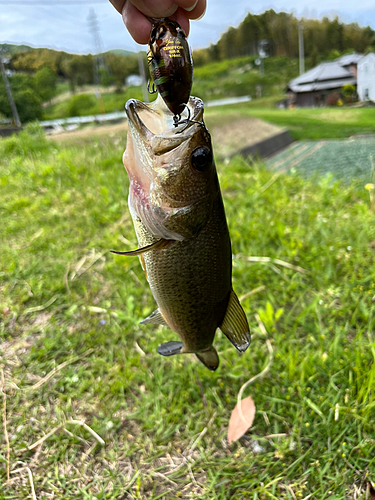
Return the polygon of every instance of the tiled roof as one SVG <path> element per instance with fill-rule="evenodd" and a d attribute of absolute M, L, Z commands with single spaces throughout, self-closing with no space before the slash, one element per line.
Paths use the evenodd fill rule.
<path fill-rule="evenodd" d="M 294 92 L 311 92 L 311 91 L 337 88 L 349 84 L 356 84 L 356 78 L 347 66 L 357 63 L 363 56 L 360 54 L 347 54 L 335 60 L 322 63 L 296 78 L 290 81 L 288 85 L 288 90 L 292 90 Z"/>

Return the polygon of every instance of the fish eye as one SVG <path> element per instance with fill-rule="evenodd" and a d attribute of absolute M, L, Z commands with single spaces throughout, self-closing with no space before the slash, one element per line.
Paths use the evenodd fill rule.
<path fill-rule="evenodd" d="M 206 171 L 210 165 L 212 161 L 212 154 L 210 150 L 206 147 L 198 147 L 192 152 L 191 157 L 191 162 L 194 169 L 200 172 Z"/>

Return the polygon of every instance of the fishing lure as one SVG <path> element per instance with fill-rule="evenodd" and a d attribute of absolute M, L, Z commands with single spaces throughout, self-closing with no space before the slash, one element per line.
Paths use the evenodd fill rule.
<path fill-rule="evenodd" d="M 178 23 L 169 19 L 164 18 L 160 19 L 150 19 L 153 23 L 149 41 L 149 50 L 147 56 L 151 77 L 153 81 L 153 92 L 149 88 L 150 93 L 158 91 L 167 106 L 174 116 L 174 124 L 176 128 L 181 120 L 181 114 L 187 106 L 189 100 L 193 78 L 193 64 L 190 50 L 185 33 Z"/>

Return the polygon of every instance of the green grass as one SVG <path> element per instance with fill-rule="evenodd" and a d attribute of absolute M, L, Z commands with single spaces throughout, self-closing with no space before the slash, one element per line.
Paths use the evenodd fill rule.
<path fill-rule="evenodd" d="M 241 118 L 250 116 L 262 119 L 268 122 L 273 123 L 279 126 L 288 128 L 292 136 L 296 140 L 311 139 L 331 139 L 346 138 L 358 134 L 375 134 L 375 108 L 323 108 L 271 109 L 267 107 L 259 108 L 259 104 L 256 100 L 253 102 L 243 103 L 236 105 L 224 106 L 220 108 L 220 120 L 231 122 Z M 206 113 L 208 123 L 212 113 L 214 116 L 217 110 L 208 108 Z M 215 116 L 213 123 L 217 120 Z"/>
<path fill-rule="evenodd" d="M 282 95 L 289 80 L 298 76 L 298 60 L 285 57 L 272 57 L 264 60 L 264 75 L 260 74 L 259 67 L 254 64 L 256 57 L 252 57 L 243 57 L 216 62 L 209 63 L 203 66 L 194 68 L 194 78 L 192 94 L 201 98 L 205 101 L 222 98 L 237 96 L 250 95 L 254 98 L 257 93 L 257 86 L 261 84 L 262 90 L 262 95 L 269 97 Z"/>
<path fill-rule="evenodd" d="M 213 375 L 191 355 L 165 359 L 157 354 L 157 344 L 175 337 L 167 328 L 141 327 L 139 321 L 154 310 L 154 303 L 138 260 L 110 254 L 109 249 L 128 249 L 137 246 L 126 202 L 128 182 L 121 163 L 125 134 L 62 145 L 44 139 L 35 128 L 1 142 L 0 199 L 0 353 L 5 380 L 7 427 L 10 445 L 10 469 L 31 468 L 37 499 L 154 499 L 201 498 L 207 500 L 308 498 L 323 500 L 364 499 L 367 478 L 375 479 L 374 398 L 375 370 L 375 286 L 374 217 L 364 185 L 353 182 L 349 186 L 327 179 L 306 180 L 295 174 L 277 176 L 260 165 L 236 158 L 218 167 L 235 256 L 233 273 L 234 287 L 239 296 L 263 287 L 242 302 L 254 335 L 249 349 L 241 357 L 221 333 L 215 340 L 222 364 Z M 258 409 L 254 423 L 246 437 L 229 447 L 226 442 L 227 423 L 241 385 L 268 365 L 269 355 L 256 315 L 262 319 L 273 349 L 273 361 L 266 376 L 255 381 L 244 393 L 252 396 Z M 0 451 L 0 499 L 26 500 L 32 494 L 26 469 L 11 474 L 12 481 L 6 485 L 6 444 L 2 435 Z M 248 256 L 267 256 L 304 268 L 305 273 L 278 265 L 247 261 Z M 70 420 L 83 421 L 105 440 L 102 447 L 92 435 Z M 58 430 L 32 451 L 22 450 L 59 426 Z"/>

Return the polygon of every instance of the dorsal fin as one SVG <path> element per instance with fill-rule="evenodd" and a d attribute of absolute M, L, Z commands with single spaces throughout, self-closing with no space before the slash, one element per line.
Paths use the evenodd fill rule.
<path fill-rule="evenodd" d="M 236 348 L 241 352 L 245 351 L 249 345 L 251 340 L 250 331 L 246 316 L 235 293 L 232 289 L 224 319 L 219 327 Z"/>
<path fill-rule="evenodd" d="M 151 324 L 161 325 L 165 326 L 169 326 L 162 315 L 159 309 L 157 309 L 149 316 L 141 321 L 140 324 L 144 325 Z"/>

